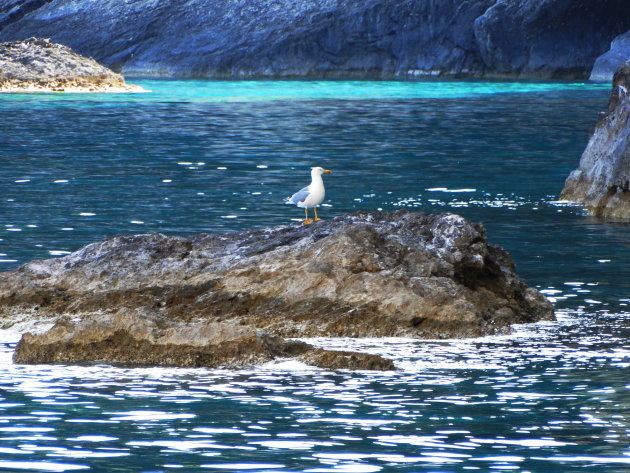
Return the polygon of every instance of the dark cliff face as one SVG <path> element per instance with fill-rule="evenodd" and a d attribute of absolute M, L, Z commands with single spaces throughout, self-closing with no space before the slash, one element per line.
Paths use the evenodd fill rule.
<path fill-rule="evenodd" d="M 486 66 L 493 75 L 519 75 L 527 77 L 560 78 L 586 77 L 584 71 L 590 71 L 596 58 L 608 49 L 610 41 L 617 35 L 630 28 L 630 15 L 628 11 L 628 2 L 623 0 L 517 0 L 498 2 L 475 21 L 474 28 L 481 55 Z"/>
<path fill-rule="evenodd" d="M 630 16 L 625 12 L 626 0 L 516 0 L 509 1 L 489 0 L 250 0 L 237 2 L 228 0 L 86 0 L 79 2 L 56 0 L 0 0 L 0 41 L 23 39 L 33 35 L 49 37 L 126 74 L 157 76 L 236 78 L 264 77 L 379 78 L 404 78 L 422 76 L 521 77 L 587 77 L 595 58 L 607 50 L 612 39 L 630 28 Z"/>

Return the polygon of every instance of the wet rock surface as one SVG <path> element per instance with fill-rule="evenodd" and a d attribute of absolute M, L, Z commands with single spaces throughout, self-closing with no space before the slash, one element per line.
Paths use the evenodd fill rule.
<path fill-rule="evenodd" d="M 389 369 L 388 361 L 350 354 L 308 352 L 299 346 L 273 337 L 371 337 L 400 336 L 420 338 L 467 337 L 509 332 L 511 324 L 553 319 L 552 305 L 538 292 L 528 287 L 516 274 L 508 252 L 487 242 L 485 229 L 454 214 L 432 215 L 402 211 L 390 213 L 356 213 L 306 226 L 300 224 L 229 234 L 199 234 L 189 238 L 156 234 L 122 235 L 94 243 L 66 257 L 31 262 L 12 272 L 0 274 L 0 319 L 5 327 L 28 318 L 46 321 L 55 316 L 83 320 L 70 331 L 66 322 L 41 335 L 25 335 L 16 352 L 17 362 L 106 361 L 119 363 L 206 366 L 249 364 L 285 355 L 304 355 L 306 361 L 320 366 Z M 212 342 L 215 333 L 223 334 L 219 344 Z M 193 341 L 203 332 L 205 342 Z M 275 340 L 272 347 L 264 340 Z"/>
<path fill-rule="evenodd" d="M 345 351 L 335 351 L 319 349 L 308 350 L 297 358 L 307 364 L 327 369 L 377 370 L 382 371 L 394 370 L 396 369 L 394 364 L 391 360 L 385 359 L 377 355 Z"/>
<path fill-rule="evenodd" d="M 612 86 L 608 109 L 600 114 L 599 120 L 593 128 L 589 142 L 580 160 L 579 167 L 570 174 L 559 198 L 582 203 L 590 214 L 598 217 L 619 218 L 626 219 L 630 217 L 630 60 L 617 69 L 613 77 Z"/>
<path fill-rule="evenodd" d="M 19 40 L 36 35 L 49 37 L 128 75 L 230 78 L 278 77 L 329 78 L 404 78 L 422 76 L 505 77 L 588 77 L 595 59 L 609 48 L 611 40 L 630 28 L 626 0 L 512 0 L 365 0 L 360 2 L 345 0 L 179 0 L 157 1 L 92 0 L 73 2 L 57 0 L 7 0 L 0 3 L 0 41 Z"/>
<path fill-rule="evenodd" d="M 309 346 L 300 342 L 289 342 L 237 324 L 209 322 L 192 324 L 158 315 L 146 310 L 127 310 L 123 309 L 113 314 L 93 314 L 76 321 L 63 317 L 47 332 L 36 335 L 28 333 L 23 336 L 15 351 L 14 362 L 21 363 L 83 362 L 104 362 L 116 364 L 144 366 L 231 367 L 242 367 L 270 361 L 277 356 L 303 354 Z"/>
<path fill-rule="evenodd" d="M 127 366 L 156 366 L 244 368 L 256 365 L 280 358 L 290 358 L 298 356 L 300 360 L 308 364 L 328 369 L 381 370 L 395 370 L 393 362 L 379 356 L 353 352 L 328 351 L 300 341 L 289 341 L 237 323 L 200 321 L 192 323 L 165 317 L 145 309 L 137 310 L 122 309 L 113 314 L 90 314 L 78 320 L 62 317 L 49 331 L 39 334 L 24 333 L 14 353 L 14 363 L 106 363 Z"/>
<path fill-rule="evenodd" d="M 93 59 L 81 56 L 65 46 L 54 43 L 47 39 L 33 37 L 22 41 L 0 43 L 0 92 L 132 92 L 143 91 L 140 87 L 127 84 L 122 76 L 99 64 Z"/>

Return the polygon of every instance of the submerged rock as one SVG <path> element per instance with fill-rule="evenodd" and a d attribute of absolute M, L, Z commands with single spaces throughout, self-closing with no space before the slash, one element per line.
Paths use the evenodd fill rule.
<path fill-rule="evenodd" d="M 630 119 L 630 60 L 617 69 L 613 77 L 611 94 L 607 111 L 602 113 L 592 132 L 589 142 L 580 160 L 579 167 L 570 174 L 560 195 L 561 199 L 583 203 L 591 215 L 602 217 L 630 218 Z"/>
<path fill-rule="evenodd" d="M 0 43 L 0 92 L 138 92 L 144 90 L 137 86 L 126 84 L 122 76 L 99 64 L 93 59 L 84 57 L 74 52 L 69 48 L 60 44 L 53 43 L 49 39 L 35 38 L 30 38 L 22 41 Z"/>
<path fill-rule="evenodd" d="M 361 0 L 249 0 L 243 1 L 221 0 L 87 0 L 80 2 L 37 0 L 10 0 L 0 3 L 0 40 L 18 40 L 35 35 L 45 35 L 126 74 L 148 76 L 234 78 L 272 77 L 331 78 L 403 78 L 420 76 L 507 77 L 588 77 L 594 60 L 606 50 L 613 38 L 630 28 L 627 0 L 510 0 Z"/>
<path fill-rule="evenodd" d="M 158 234 L 120 235 L 88 246 L 63 258 L 31 262 L 13 272 L 0 274 L 0 318 L 6 326 L 17 315 L 23 323 L 25 314 L 45 320 L 51 316 L 110 317 L 137 309 L 189 323 L 231 323 L 283 337 L 371 337 L 400 336 L 420 338 L 469 337 L 508 332 L 511 324 L 553 319 L 553 307 L 538 291 L 527 287 L 517 275 L 508 252 L 487 242 L 484 228 L 455 214 L 429 215 L 400 211 L 391 213 L 356 213 L 311 225 L 293 225 L 221 235 L 201 234 L 188 238 Z"/>

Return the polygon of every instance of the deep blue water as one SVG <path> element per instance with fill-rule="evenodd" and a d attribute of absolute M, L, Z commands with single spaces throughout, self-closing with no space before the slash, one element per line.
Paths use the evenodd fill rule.
<path fill-rule="evenodd" d="M 396 339 L 314 340 L 330 348 L 350 346 L 393 358 L 401 369 L 394 373 L 327 372 L 292 363 L 276 363 L 247 371 L 13 365 L 10 360 L 17 333 L 4 332 L 0 362 L 0 471 L 40 471 L 151 472 L 182 471 L 463 473 L 468 471 L 569 472 L 630 472 L 630 264 L 630 224 L 587 218 L 580 207 L 557 201 L 565 178 L 576 166 L 598 112 L 607 105 L 607 86 L 563 83 L 396 82 L 213 82 L 141 80 L 152 93 L 133 95 L 0 95 L 0 269 L 9 270 L 28 260 L 63 255 L 97 239 L 123 232 L 223 232 L 288 223 L 303 216 L 302 210 L 282 204 L 283 199 L 309 183 L 309 166 L 320 165 L 334 170 L 326 176 L 327 204 L 319 214 L 325 218 L 356 210 L 391 210 L 401 208 L 429 212 L 454 212 L 485 223 L 491 240 L 510 250 L 522 276 L 557 304 L 558 322 L 517 327 L 513 335 L 461 341 L 419 341 Z"/>

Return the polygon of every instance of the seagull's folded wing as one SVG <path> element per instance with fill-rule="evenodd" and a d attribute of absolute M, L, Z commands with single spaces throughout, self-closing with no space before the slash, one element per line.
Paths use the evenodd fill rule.
<path fill-rule="evenodd" d="M 305 187 L 291 196 L 286 203 L 297 204 L 301 202 L 302 202 L 307 198 L 310 193 L 309 188 Z"/>

